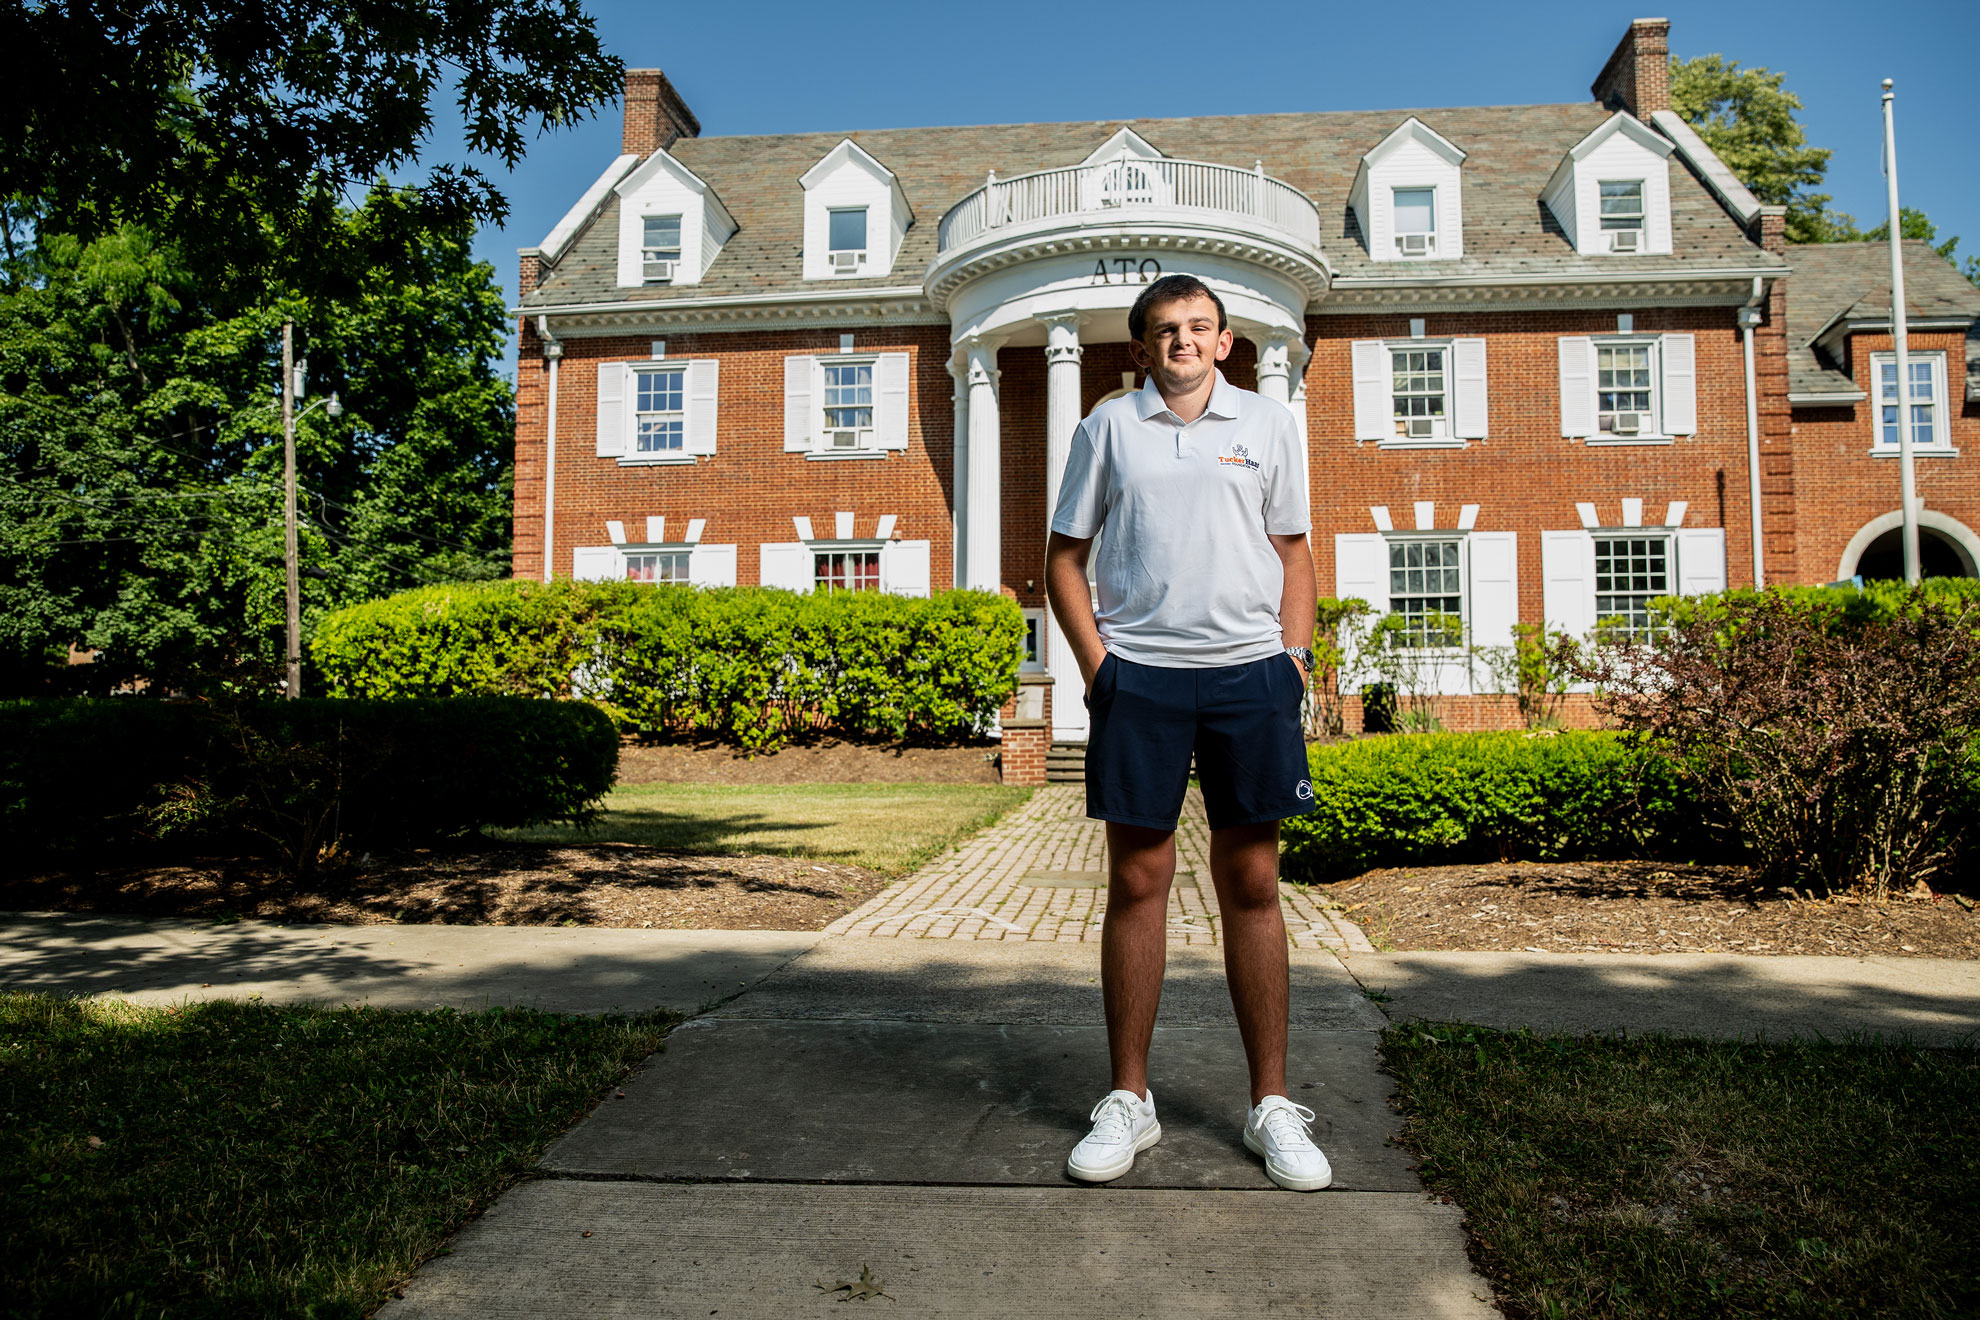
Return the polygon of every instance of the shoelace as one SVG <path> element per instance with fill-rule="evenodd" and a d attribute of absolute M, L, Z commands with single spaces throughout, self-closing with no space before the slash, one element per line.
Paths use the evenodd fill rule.
<path fill-rule="evenodd" d="M 1088 1117 L 1095 1123 L 1092 1135 L 1108 1142 L 1124 1141 L 1132 1132 L 1135 1115 L 1132 1103 L 1121 1095 L 1111 1093 L 1098 1102 Z"/>
<path fill-rule="evenodd" d="M 1292 1102 L 1269 1108 L 1261 1118 L 1261 1124 L 1281 1149 L 1294 1149 L 1313 1146 L 1308 1124 L 1315 1120 L 1316 1115 L 1310 1108 Z"/>

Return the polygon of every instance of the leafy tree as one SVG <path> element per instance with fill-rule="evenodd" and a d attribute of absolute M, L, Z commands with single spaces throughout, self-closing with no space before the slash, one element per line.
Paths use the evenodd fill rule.
<path fill-rule="evenodd" d="M 427 0 L 409 5 L 368 0 L 89 0 L 0 0 L 0 41 L 9 54 L 11 85 L 0 105 L 0 199 L 6 199 L 9 257 L 17 226 L 51 215 L 60 229 L 92 242 L 130 223 L 177 249 L 213 282 L 232 272 L 253 274 L 281 261 L 290 284 L 345 295 L 368 272 L 410 261 L 426 235 L 505 217 L 507 201 L 473 157 L 491 157 L 512 168 L 527 147 L 526 130 L 568 123 L 616 94 L 623 66 L 602 50 L 594 23 L 577 0 Z M 410 169 L 428 144 L 433 97 L 451 93 L 467 128 L 455 158 L 432 166 L 398 209 L 361 230 L 337 223 L 337 209 L 382 178 Z"/>
<path fill-rule="evenodd" d="M 1805 132 L 1795 116 L 1803 106 L 1797 95 L 1784 87 L 1784 75 L 1761 67 L 1744 68 L 1713 53 L 1687 60 L 1671 60 L 1671 93 L 1673 107 L 1763 204 L 1787 206 L 1786 231 L 1790 243 L 1844 241 L 1856 233 L 1852 217 L 1830 209 L 1831 195 L 1813 191 L 1823 182 L 1832 151 L 1807 145 Z"/>
<path fill-rule="evenodd" d="M 497 372 L 506 318 L 491 267 L 471 261 L 466 227 L 428 235 L 364 282 L 365 292 L 333 303 L 282 285 L 252 300 L 229 296 L 193 274 L 178 247 L 129 224 L 92 239 L 42 233 L 31 250 L 8 264 L 0 298 L 0 689 L 34 688 L 72 645 L 97 651 L 97 663 L 69 671 L 73 682 L 97 687 L 142 677 L 165 686 L 260 685 L 280 657 L 283 608 L 279 338 L 283 316 L 296 317 L 311 402 L 338 390 L 344 415 L 313 409 L 297 426 L 303 505 L 304 616 L 422 582 L 498 576 L 506 570 L 512 394 Z M 421 199 L 385 189 L 332 218 L 348 250 L 362 250 L 377 230 L 403 230 Z"/>

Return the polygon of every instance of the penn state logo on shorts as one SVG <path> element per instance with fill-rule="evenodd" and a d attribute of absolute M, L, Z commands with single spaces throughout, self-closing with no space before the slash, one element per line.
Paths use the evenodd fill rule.
<path fill-rule="evenodd" d="M 1296 795 L 1299 799 L 1309 801 L 1313 799 L 1314 793 L 1310 781 L 1306 780 L 1300 780 L 1296 788 Z"/>

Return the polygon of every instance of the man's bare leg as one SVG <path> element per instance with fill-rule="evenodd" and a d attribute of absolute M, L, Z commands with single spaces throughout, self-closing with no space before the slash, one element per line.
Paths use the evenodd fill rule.
<path fill-rule="evenodd" d="M 1112 1072 L 1112 1086 L 1140 1096 L 1148 1093 L 1148 1055 L 1165 972 L 1168 896 L 1175 869 L 1174 832 L 1108 822 L 1106 832 L 1109 857 L 1109 894 L 1102 935 L 1102 984 Z"/>
<path fill-rule="evenodd" d="M 1289 972 L 1286 934 L 1278 894 L 1278 826 L 1276 822 L 1219 829 L 1211 833 L 1210 866 L 1220 908 L 1227 980 L 1249 1065 L 1253 1106 L 1269 1095 L 1286 1095 L 1286 1061 L 1289 1011 Z"/>

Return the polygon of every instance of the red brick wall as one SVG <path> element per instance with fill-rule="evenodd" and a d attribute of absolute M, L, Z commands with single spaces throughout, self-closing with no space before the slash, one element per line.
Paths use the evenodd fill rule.
<path fill-rule="evenodd" d="M 1615 332 L 1616 311 L 1484 312 L 1425 315 L 1427 338 L 1478 335 L 1487 337 L 1488 438 L 1461 450 L 1387 450 L 1354 440 L 1350 342 L 1357 339 L 1408 337 L 1408 315 L 1333 315 L 1308 318 L 1314 358 L 1306 374 L 1315 527 L 1314 546 L 1322 594 L 1334 588 L 1333 534 L 1375 532 L 1368 506 L 1387 505 L 1398 530 L 1412 528 L 1414 501 L 1435 501 L 1438 528 L 1454 528 L 1462 503 L 1481 505 L 1476 530 L 1517 532 L 1520 618 L 1537 623 L 1543 614 L 1539 532 L 1579 528 L 1576 501 L 1593 501 L 1605 526 L 1619 522 L 1622 497 L 1641 497 L 1645 524 L 1661 524 L 1668 501 L 1687 501 L 1686 527 L 1726 527 L 1729 583 L 1750 582 L 1743 354 L 1732 308 L 1634 309 L 1635 332 L 1689 332 L 1695 334 L 1699 429 L 1697 435 L 1660 446 L 1588 446 L 1560 436 L 1558 337 Z"/>
<path fill-rule="evenodd" d="M 1893 338 L 1888 333 L 1852 336 L 1846 368 L 1867 399 L 1851 406 L 1792 410 L 1798 500 L 1799 582 L 1832 581 L 1846 546 L 1865 522 L 1900 509 L 1897 458 L 1872 456 L 1876 417 L 1872 353 L 1893 351 Z M 1926 506 L 1980 532 L 1980 482 L 1974 481 L 1972 464 L 1980 461 L 1980 405 L 1964 403 L 1966 338 L 1957 332 L 1922 332 L 1909 335 L 1910 351 L 1945 353 L 1949 403 L 1944 412 L 1958 457 L 1921 457 L 1915 463 L 1918 493 Z"/>
<path fill-rule="evenodd" d="M 669 539 L 678 539 L 690 518 L 705 518 L 704 542 L 738 545 L 738 582 L 758 582 L 759 543 L 795 541 L 792 515 L 809 515 L 819 536 L 831 535 L 835 511 L 852 510 L 858 535 L 870 537 L 879 514 L 894 513 L 901 538 L 931 541 L 931 587 L 939 592 L 952 586 L 952 382 L 945 368 L 949 340 L 945 326 L 877 328 L 855 332 L 858 352 L 906 351 L 911 359 L 909 449 L 877 459 L 816 461 L 783 450 L 783 362 L 790 353 L 837 354 L 841 332 L 820 330 L 666 335 L 668 358 L 713 357 L 721 360 L 717 452 L 691 465 L 628 467 L 595 454 L 597 363 L 648 359 L 650 337 L 566 339 L 559 382 L 554 573 L 569 577 L 574 547 L 607 544 L 606 520 L 623 520 L 629 537 L 642 538 L 646 516 L 666 516 Z M 541 350 L 525 327 L 518 372 L 515 576 L 541 576 L 543 409 Z"/>

